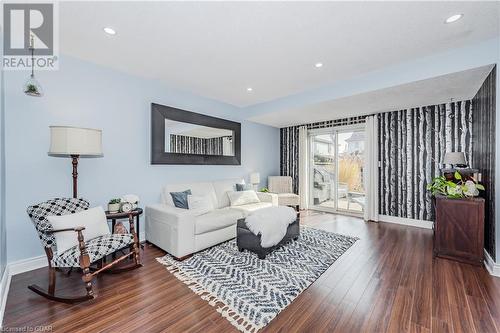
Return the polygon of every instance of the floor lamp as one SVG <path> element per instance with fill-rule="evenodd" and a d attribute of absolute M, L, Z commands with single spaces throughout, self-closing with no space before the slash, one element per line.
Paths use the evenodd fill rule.
<path fill-rule="evenodd" d="M 78 173 L 77 171 L 78 161 L 80 157 L 102 157 L 102 131 L 98 129 L 81 128 L 65 126 L 49 126 L 51 139 L 48 155 L 55 157 L 68 157 L 72 159 L 73 173 L 72 171 L 73 181 L 73 198 L 77 198 L 77 181 Z"/>

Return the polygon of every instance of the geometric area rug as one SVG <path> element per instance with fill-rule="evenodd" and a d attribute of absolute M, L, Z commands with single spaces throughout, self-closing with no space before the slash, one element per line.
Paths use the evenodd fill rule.
<path fill-rule="evenodd" d="M 294 300 L 302 292 L 308 287 L 346 251 L 359 239 L 308 227 L 301 227 L 299 239 L 277 249 L 262 260 L 250 251 L 239 252 L 234 239 L 202 251 L 183 261 L 177 261 L 169 255 L 156 259 L 161 263 L 181 281 L 210 304 L 225 318 L 240 331 L 253 333 L 264 327 Z"/>

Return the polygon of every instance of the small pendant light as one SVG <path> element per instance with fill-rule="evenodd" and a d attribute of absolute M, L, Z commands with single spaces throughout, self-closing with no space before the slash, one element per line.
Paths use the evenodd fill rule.
<path fill-rule="evenodd" d="M 34 39 L 32 35 L 30 40 L 31 60 L 31 74 L 27 81 L 25 83 L 23 89 L 24 93 L 29 96 L 40 97 L 43 95 L 43 91 L 39 82 L 35 79 L 34 72 L 35 61 L 34 60 Z"/>

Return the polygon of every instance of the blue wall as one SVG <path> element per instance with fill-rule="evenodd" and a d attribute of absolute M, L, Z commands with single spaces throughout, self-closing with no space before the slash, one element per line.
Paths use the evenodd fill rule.
<path fill-rule="evenodd" d="M 161 186 L 166 183 L 213 180 L 235 177 L 247 177 L 251 171 L 259 171 L 264 185 L 268 175 L 279 174 L 279 129 L 242 120 L 243 113 L 238 108 L 212 100 L 172 89 L 158 82 L 128 75 L 70 57 L 62 56 L 59 71 L 38 72 L 37 76 L 43 87 L 45 95 L 41 98 L 27 97 L 21 91 L 28 72 L 6 72 L 6 190 L 8 262 L 43 254 L 43 250 L 26 213 L 26 206 L 55 196 L 71 196 L 71 164 L 69 159 L 49 157 L 47 153 L 49 145 L 49 125 L 70 125 L 103 129 L 104 158 L 81 159 L 79 165 L 79 195 L 89 199 L 93 205 L 105 205 L 108 199 L 128 193 L 140 195 L 142 205 L 158 202 Z M 242 166 L 150 166 L 150 102 L 172 106 L 242 122 Z"/>
<path fill-rule="evenodd" d="M 4 98 L 5 96 L 4 73 L 3 69 L 0 69 L 0 278 L 5 271 L 7 255 L 6 257 L 7 245 L 6 238 L 5 193 L 5 117 Z M 3 38 L 0 36 L 0 54 L 3 54 Z M 3 62 L 2 57 L 0 58 Z"/>

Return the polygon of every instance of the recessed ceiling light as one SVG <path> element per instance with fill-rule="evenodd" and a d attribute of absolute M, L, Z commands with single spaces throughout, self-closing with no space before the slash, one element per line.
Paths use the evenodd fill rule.
<path fill-rule="evenodd" d="M 108 27 L 104 27 L 106 28 L 103 28 L 104 32 L 110 35 L 115 35 L 116 33 L 116 31 L 112 28 Z"/>
<path fill-rule="evenodd" d="M 324 64 L 319 62 L 315 64 L 316 69 L 317 68 L 321 68 L 323 65 Z"/>
<path fill-rule="evenodd" d="M 247 88 L 247 92 L 252 92 L 253 90 L 253 88 L 249 87 Z"/>
<path fill-rule="evenodd" d="M 456 14 L 454 15 L 453 15 L 449 17 L 445 20 L 445 23 L 452 23 L 462 18 L 463 16 L 463 14 Z"/>

